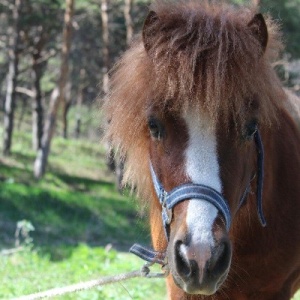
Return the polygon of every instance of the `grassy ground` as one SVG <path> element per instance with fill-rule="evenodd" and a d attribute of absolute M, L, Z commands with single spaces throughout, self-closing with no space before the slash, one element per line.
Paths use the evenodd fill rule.
<path fill-rule="evenodd" d="M 137 214 L 137 202 L 127 194 L 121 195 L 115 189 L 113 176 L 106 169 L 104 152 L 99 143 L 92 143 L 85 141 L 64 140 L 59 138 L 55 139 L 50 160 L 49 171 L 43 180 L 36 182 L 32 175 L 32 166 L 36 154 L 31 149 L 30 135 L 18 132 L 14 135 L 12 155 L 8 158 L 0 157 L 0 250 L 13 248 L 16 241 L 15 233 L 18 221 L 27 220 L 23 225 L 23 231 L 31 224 L 36 228 L 30 234 L 31 240 L 19 234 L 19 241 L 24 247 L 22 251 L 11 255 L 0 255 L 1 282 L 0 287 L 0 299 L 8 299 L 54 287 L 58 287 L 107 275 L 112 275 L 139 269 L 143 261 L 126 252 L 134 242 L 148 244 L 150 239 L 145 220 Z M 165 299 L 164 280 L 135 279 L 121 284 L 116 284 L 86 292 L 56 298 L 58 299 Z"/>
<path fill-rule="evenodd" d="M 104 152 L 99 143 L 83 141 L 65 140 L 58 138 L 54 139 L 48 172 L 43 180 L 36 182 L 32 175 L 32 166 L 36 154 L 31 149 L 30 134 L 17 132 L 14 137 L 12 155 L 8 158 L 0 157 L 0 268 L 1 272 L 0 299 L 7 299 L 55 287 L 59 287 L 108 275 L 118 274 L 141 268 L 142 262 L 126 251 L 136 241 L 147 245 L 150 239 L 145 220 L 138 215 L 136 201 L 126 194 L 121 195 L 115 190 L 113 176 L 106 169 Z M 116 299 L 120 300 L 135 299 L 166 299 L 165 294 L 164 279 L 134 279 L 125 282 L 97 288 L 89 291 L 59 297 L 55 299 Z M 9 255 L 1 255 L 1 250 L 14 248 L 17 239 L 23 246 L 22 251 Z M 27 220 L 22 223 L 25 236 L 19 235 L 15 236 L 17 223 L 22 220 Z M 26 229 L 30 229 L 30 223 L 36 229 L 26 236 Z M 293 300 L 300 300 L 300 293 Z"/>

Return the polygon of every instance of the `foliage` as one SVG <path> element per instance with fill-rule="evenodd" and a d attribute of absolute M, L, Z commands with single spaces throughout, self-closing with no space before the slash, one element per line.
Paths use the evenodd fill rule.
<path fill-rule="evenodd" d="M 277 20 L 282 24 L 282 29 L 284 40 L 286 43 L 286 50 L 295 58 L 300 58 L 300 45 L 298 41 L 300 40 L 300 27 L 299 23 L 300 13 L 300 0 L 290 0 L 286 1 L 278 0 L 262 0 L 261 3 L 264 12 L 268 12 Z"/>
<path fill-rule="evenodd" d="M 294 58 L 300 58 L 300 45 L 298 41 L 300 40 L 300 27 L 299 23 L 300 15 L 300 0 L 260 0 L 260 7 L 262 13 L 269 14 L 281 25 L 283 36 L 284 41 L 286 45 L 286 51 Z M 243 0 L 230 0 L 234 3 L 241 4 L 249 4 L 249 1 Z"/>
<path fill-rule="evenodd" d="M 33 241 L 34 240 L 30 237 L 30 233 L 35 230 L 34 226 L 32 225 L 30 221 L 24 220 L 22 220 L 17 222 L 16 230 L 15 235 L 15 245 L 18 246 L 22 243 L 26 246 L 30 245 Z"/>

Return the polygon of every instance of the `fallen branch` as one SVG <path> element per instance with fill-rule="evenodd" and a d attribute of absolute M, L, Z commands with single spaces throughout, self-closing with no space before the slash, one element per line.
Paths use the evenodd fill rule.
<path fill-rule="evenodd" d="M 50 289 L 50 290 L 33 294 L 12 299 L 10 300 L 34 300 L 59 296 L 69 293 L 77 292 L 90 289 L 95 287 L 109 284 L 129 279 L 143 276 L 141 269 L 136 271 L 133 271 L 128 273 L 112 276 L 102 278 L 85 282 L 80 283 L 67 286 L 66 287 Z"/>
<path fill-rule="evenodd" d="M 24 250 L 24 247 L 16 247 L 18 248 L 6 249 L 5 249 L 0 252 L 0 255 L 4 256 L 9 255 L 16 254 L 14 253 L 20 252 Z"/>
<path fill-rule="evenodd" d="M 133 271 L 126 273 L 118 275 L 105 277 L 94 280 L 84 282 L 67 286 L 66 287 L 58 288 L 51 289 L 43 292 L 34 293 L 29 295 L 11 299 L 12 300 L 36 300 L 46 298 L 50 298 L 63 295 L 69 293 L 77 292 L 90 289 L 96 287 L 118 282 L 130 279 L 139 277 L 148 278 L 162 278 L 167 276 L 169 272 L 167 268 L 163 268 L 163 273 L 151 273 L 149 267 L 155 263 L 153 262 L 148 263 L 144 264 L 140 270 Z"/>

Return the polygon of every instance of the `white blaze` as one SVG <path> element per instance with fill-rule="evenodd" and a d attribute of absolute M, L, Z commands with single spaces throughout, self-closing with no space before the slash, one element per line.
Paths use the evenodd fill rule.
<path fill-rule="evenodd" d="M 221 193 L 222 186 L 219 174 L 219 166 L 217 156 L 217 145 L 215 128 L 207 115 L 203 114 L 199 115 L 194 111 L 189 110 L 184 118 L 188 128 L 189 140 L 185 155 L 186 163 L 186 173 L 187 175 L 193 183 L 205 185 L 212 188 Z M 189 233 L 191 234 L 192 242 L 203 246 L 206 248 L 212 246 L 214 243 L 212 232 L 212 227 L 218 213 L 217 208 L 207 201 L 190 200 L 188 205 L 187 216 L 187 224 Z"/>

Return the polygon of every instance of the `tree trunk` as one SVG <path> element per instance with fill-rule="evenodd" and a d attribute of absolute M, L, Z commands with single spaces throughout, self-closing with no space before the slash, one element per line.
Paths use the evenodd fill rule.
<path fill-rule="evenodd" d="M 48 33 L 42 26 L 40 30 L 40 35 L 34 39 L 36 42 L 29 40 L 29 45 L 33 48 L 32 57 L 32 77 L 33 85 L 32 90 L 33 94 L 32 101 L 32 141 L 33 149 L 36 150 L 40 149 L 42 146 L 42 142 L 44 119 L 44 114 L 42 102 L 41 79 L 43 75 L 47 60 L 43 59 L 42 52 L 44 48 L 48 41 L 49 37 Z"/>
<path fill-rule="evenodd" d="M 24 87 L 17 86 L 16 89 L 16 93 L 24 96 L 19 98 L 22 102 L 22 107 L 17 124 L 17 127 L 19 131 L 22 127 L 22 124 L 26 113 L 28 97 L 31 99 L 34 97 L 34 92 L 31 90 Z M 27 97 L 24 97 L 25 96 Z"/>
<path fill-rule="evenodd" d="M 108 71 L 110 66 L 109 49 L 109 36 L 108 15 L 108 0 L 101 0 L 101 10 L 102 28 L 102 32 L 103 48 L 102 52 L 103 60 L 103 66 L 102 70 L 103 76 L 103 93 L 106 95 L 108 92 L 109 86 L 109 82 Z"/>
<path fill-rule="evenodd" d="M 67 116 L 72 103 L 71 92 L 71 83 L 69 82 L 66 86 L 65 90 L 65 94 L 63 98 L 62 118 L 62 123 L 63 129 L 62 135 L 64 139 L 67 139 L 68 135 L 68 120 Z"/>
<path fill-rule="evenodd" d="M 133 0 L 125 0 L 124 7 L 124 15 L 126 27 L 126 41 L 127 45 L 129 45 L 131 40 L 133 36 L 133 24 L 131 15 L 131 11 L 133 3 Z"/>
<path fill-rule="evenodd" d="M 84 82 L 85 75 L 86 73 L 85 69 L 81 69 L 80 72 L 80 78 L 79 89 L 77 98 L 76 109 L 76 114 L 75 133 L 75 137 L 77 140 L 80 136 L 81 128 L 81 114 L 83 98 Z"/>
<path fill-rule="evenodd" d="M 23 96 L 20 100 L 22 101 L 22 107 L 21 112 L 18 119 L 17 124 L 17 128 L 19 131 L 22 127 L 23 122 L 26 111 L 27 105 L 27 99 L 24 99 Z M 16 87 L 16 92 L 18 92 L 17 89 Z"/>
<path fill-rule="evenodd" d="M 43 66 L 39 61 L 41 58 L 41 54 L 42 53 L 38 52 L 33 54 L 33 64 L 32 68 L 33 86 L 33 90 L 34 96 L 32 102 L 32 144 L 34 150 L 38 150 L 42 147 L 43 124 L 43 116 L 42 95 L 40 83 L 43 72 Z"/>
<path fill-rule="evenodd" d="M 14 124 L 14 112 L 15 108 L 16 88 L 18 72 L 19 53 L 20 31 L 20 13 L 22 5 L 22 0 L 15 0 L 15 4 L 13 10 L 13 23 L 10 36 L 9 43 L 9 69 L 7 77 L 7 89 L 4 110 L 4 128 L 3 151 L 3 155 L 9 155 L 11 150 L 11 146 L 12 136 Z"/>
<path fill-rule="evenodd" d="M 71 43 L 72 21 L 73 16 L 74 12 L 74 4 L 75 0 L 66 0 L 66 9 L 64 17 L 64 22 L 62 52 L 62 58 L 60 72 L 60 79 L 58 84 L 57 95 L 53 95 L 50 106 L 49 114 L 46 121 L 45 126 L 44 132 L 42 140 L 42 146 L 39 150 L 35 161 L 34 168 L 34 175 L 37 179 L 41 178 L 44 174 L 47 166 L 48 156 L 50 151 L 51 141 L 55 131 L 56 119 L 59 106 L 62 101 L 65 94 L 65 87 L 67 82 L 68 76 L 68 61 L 70 50 Z"/>
<path fill-rule="evenodd" d="M 102 29 L 103 50 L 102 48 L 103 65 L 102 71 L 103 77 L 103 82 L 102 89 L 105 96 L 108 93 L 109 87 L 109 78 L 108 73 L 110 61 L 109 58 L 109 40 L 108 19 L 108 4 L 107 0 L 101 0 L 101 7 Z M 113 148 L 112 150 L 109 144 L 107 147 L 108 149 L 108 153 L 106 159 L 106 163 L 108 167 L 111 171 L 115 171 L 116 165 L 115 158 L 115 154 L 113 150 Z"/>

